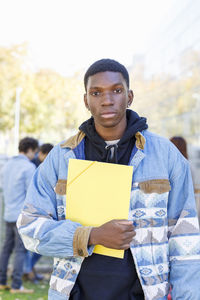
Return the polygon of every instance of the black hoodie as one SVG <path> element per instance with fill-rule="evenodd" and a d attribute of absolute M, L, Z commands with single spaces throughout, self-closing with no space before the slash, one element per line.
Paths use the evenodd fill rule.
<path fill-rule="evenodd" d="M 83 123 L 79 128 L 82 131 L 86 134 L 85 143 L 85 158 L 88 160 L 104 162 L 109 162 L 127 165 L 135 142 L 135 136 L 136 132 L 144 130 L 148 128 L 148 126 L 146 122 L 146 118 L 140 117 L 136 112 L 127 109 L 126 116 L 127 114 L 127 126 L 125 131 L 121 139 L 116 145 L 107 147 L 106 143 L 99 135 L 96 131 L 93 117 Z M 110 157 L 111 147 L 114 147 L 114 155 L 112 159 Z"/>

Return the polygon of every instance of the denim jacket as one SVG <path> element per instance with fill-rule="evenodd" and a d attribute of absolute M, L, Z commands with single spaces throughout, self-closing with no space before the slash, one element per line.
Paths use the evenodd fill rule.
<path fill-rule="evenodd" d="M 130 247 L 136 268 L 144 293 L 146 300 L 166 300 L 170 284 L 172 288 L 172 298 L 184 300 L 200 300 L 200 241 L 199 226 L 196 211 L 192 181 L 188 162 L 180 153 L 173 144 L 166 139 L 146 130 L 136 134 L 136 143 L 132 152 L 129 164 L 133 166 L 132 188 L 130 201 L 129 218 L 134 223 L 136 234 L 131 243 Z M 68 300 L 85 256 L 92 255 L 93 246 L 87 247 L 87 255 L 83 255 L 83 251 L 77 252 L 74 248 L 74 237 L 81 224 L 65 219 L 66 197 L 66 184 L 69 158 L 75 158 L 84 159 L 84 134 L 81 132 L 67 141 L 54 147 L 45 160 L 36 171 L 28 190 L 24 206 L 17 223 L 20 234 L 27 249 L 48 256 L 54 257 L 54 265 L 50 283 L 49 300 Z"/>

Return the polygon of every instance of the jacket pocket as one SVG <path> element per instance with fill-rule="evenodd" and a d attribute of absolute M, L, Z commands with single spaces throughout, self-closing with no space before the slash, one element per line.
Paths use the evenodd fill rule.
<path fill-rule="evenodd" d="M 155 180 L 150 180 L 142 182 L 139 183 L 139 187 L 141 191 L 142 191 L 146 194 L 155 193 L 160 194 L 168 192 L 171 190 L 170 184 L 168 179 L 153 179 Z"/>

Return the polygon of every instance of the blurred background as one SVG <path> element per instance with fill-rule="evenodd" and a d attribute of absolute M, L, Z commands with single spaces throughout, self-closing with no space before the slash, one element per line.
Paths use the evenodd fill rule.
<path fill-rule="evenodd" d="M 121 1 L 115 0 L 81 0 L 68 1 L 64 0 L 0 0 L 0 169 L 9 157 L 17 153 L 17 146 L 20 139 L 28 135 L 37 138 L 42 143 L 51 143 L 55 144 L 63 140 L 76 131 L 81 122 L 89 117 L 83 105 L 83 75 L 86 70 L 95 60 L 103 58 L 112 58 L 117 60 L 127 67 L 130 73 L 131 85 L 135 95 L 134 101 L 131 108 L 143 116 L 147 117 L 150 130 L 169 138 L 173 136 L 182 136 L 187 141 L 189 158 L 191 165 L 195 187 L 197 203 L 199 206 L 200 182 L 200 0 L 125 0 Z M 0 214 L 2 215 L 3 206 L 2 196 L 0 196 Z"/>

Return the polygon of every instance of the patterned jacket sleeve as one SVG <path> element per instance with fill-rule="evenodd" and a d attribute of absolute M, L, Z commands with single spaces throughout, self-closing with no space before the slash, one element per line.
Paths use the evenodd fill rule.
<path fill-rule="evenodd" d="M 45 160 L 36 171 L 29 186 L 23 210 L 20 215 L 17 222 L 18 229 L 26 248 L 31 251 L 39 253 L 43 255 L 48 256 L 64 258 L 74 256 L 73 241 L 74 234 L 77 228 L 80 228 L 81 224 L 67 220 L 58 220 L 56 206 L 56 195 L 54 189 L 58 179 L 59 153 L 59 144 L 51 151 Z"/>
<path fill-rule="evenodd" d="M 200 242 L 199 225 L 196 211 L 196 207 L 193 189 L 193 184 L 188 161 L 181 155 L 173 145 L 171 145 L 169 161 L 171 190 L 169 196 L 168 208 L 169 230 L 169 249 L 170 271 L 170 281 L 172 288 L 172 299 L 189 299 L 196 300 L 200 299 L 200 291 L 199 287 L 200 283 Z"/>

